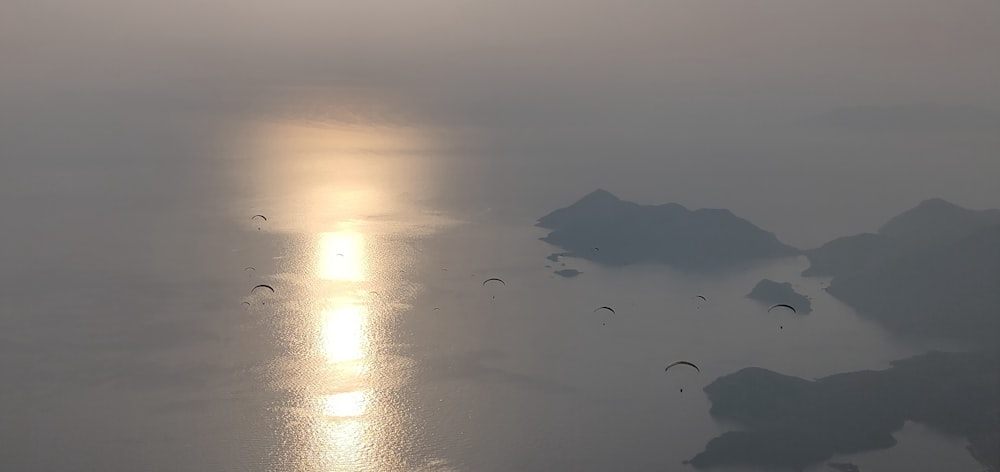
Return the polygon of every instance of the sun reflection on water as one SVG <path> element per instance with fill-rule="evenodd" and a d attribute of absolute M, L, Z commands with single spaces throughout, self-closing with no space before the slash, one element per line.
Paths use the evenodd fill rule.
<path fill-rule="evenodd" d="M 355 417 L 363 415 L 367 410 L 368 397 L 364 391 L 353 391 L 324 396 L 323 401 L 323 411 L 326 416 L 331 417 Z"/>
<path fill-rule="evenodd" d="M 343 419 L 333 419 L 318 431 L 317 438 L 321 441 L 320 450 L 313 452 L 320 457 L 319 464 L 322 470 L 366 470 L 365 466 L 367 449 L 366 444 L 366 427 L 362 418 L 350 417 Z"/>
<path fill-rule="evenodd" d="M 364 235 L 356 231 L 340 231 L 338 232 L 325 232 L 320 234 L 317 260 L 318 264 L 318 276 L 324 280 L 359 281 L 366 280 L 367 267 L 366 260 Z"/>
<path fill-rule="evenodd" d="M 316 257 L 316 277 L 328 283 L 319 285 L 326 288 L 319 294 L 326 299 L 329 307 L 321 310 L 319 314 L 320 339 L 318 349 L 338 378 L 348 384 L 361 383 L 370 336 L 368 327 L 370 314 L 367 307 L 350 296 L 357 284 L 367 280 L 368 272 L 365 235 L 354 229 L 320 233 L 317 240 Z M 367 437 L 371 433 L 363 416 L 367 413 L 369 397 L 364 390 L 355 390 L 318 397 L 317 416 L 322 427 L 318 434 L 325 462 L 337 469 L 363 467 L 365 453 L 377 438 Z M 341 387 L 335 384 L 323 386 L 330 388 Z"/>
<path fill-rule="evenodd" d="M 378 393 L 387 390 L 386 382 L 400 382 L 407 376 L 391 363 L 379 358 L 374 346 L 392 342 L 390 309 L 398 305 L 372 302 L 370 293 L 393 294 L 393 300 L 405 300 L 399 267 L 409 267 L 408 246 L 384 241 L 428 231 L 424 214 L 409 195 L 418 194 L 427 186 L 436 163 L 420 151 L 431 144 L 431 136 L 414 126 L 400 127 L 373 124 L 305 123 L 298 120 L 252 123 L 256 142 L 245 150 L 253 174 L 240 181 L 254 186 L 253 207 L 274 216 L 270 233 L 289 235 L 291 240 L 303 241 L 297 261 L 286 276 L 297 279 L 302 292 L 292 295 L 308 306 L 308 314 L 298 320 L 294 331 L 310 333 L 309 355 L 296 360 L 303 363 L 290 380 L 290 389 L 303 386 L 309 393 L 303 404 L 304 422 L 287 421 L 288 435 L 305 434 L 303 441 L 286 451 L 295 457 L 294 470 L 384 470 L 386 465 L 399 469 L 393 460 L 376 454 L 398 432 L 385 426 L 398 423 L 401 412 L 393 410 Z"/>
<path fill-rule="evenodd" d="M 321 313 L 321 342 L 320 349 L 329 363 L 338 363 L 362 359 L 365 355 L 364 351 L 366 339 L 365 333 L 367 322 L 367 315 L 365 307 L 358 305 L 345 305 Z"/>

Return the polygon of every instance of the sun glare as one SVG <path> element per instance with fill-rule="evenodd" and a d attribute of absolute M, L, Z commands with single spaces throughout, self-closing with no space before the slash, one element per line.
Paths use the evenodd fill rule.
<path fill-rule="evenodd" d="M 321 279 L 328 280 L 353 281 L 364 281 L 366 272 L 365 243 L 363 235 L 359 232 L 343 232 L 322 232 L 319 237 L 318 275 Z"/>
<path fill-rule="evenodd" d="M 363 415 L 367 408 L 368 398 L 364 391 L 352 391 L 325 396 L 323 399 L 323 411 L 326 416 L 331 417 L 354 417 Z"/>
<path fill-rule="evenodd" d="M 362 359 L 365 355 L 365 350 L 367 315 L 365 307 L 358 305 L 346 305 L 322 312 L 322 319 L 321 350 L 323 354 L 330 363 L 335 363 L 351 361 Z"/>
<path fill-rule="evenodd" d="M 303 265 L 290 270 L 289 276 L 302 276 L 300 300 L 311 305 L 307 328 L 312 342 L 306 381 L 315 392 L 323 392 L 309 399 L 315 427 L 313 446 L 299 470 L 374 470 L 368 456 L 383 433 L 379 425 L 387 423 L 389 413 L 376 407 L 380 380 L 385 367 L 372 358 L 387 306 L 372 305 L 365 295 L 376 289 L 388 293 L 395 284 L 383 274 L 398 274 L 397 266 L 408 267 L 406 252 L 384 244 L 384 233 L 399 231 L 397 219 L 423 214 L 410 196 L 426 191 L 435 174 L 435 162 L 423 154 L 435 138 L 420 128 L 381 122 L 361 123 L 333 109 L 330 113 L 292 113 L 292 119 L 266 119 L 249 124 L 252 134 L 260 139 L 245 153 L 250 174 L 239 182 L 254 190 L 252 211 L 268 215 L 268 232 L 290 236 L 291 240 L 306 242 L 300 249 Z M 408 225 L 406 232 L 421 230 L 429 225 Z M 246 209 L 240 208 L 238 217 L 245 218 Z M 380 267 L 387 261 L 392 261 L 393 267 Z M 316 103 L 306 97 L 303 103 Z"/>

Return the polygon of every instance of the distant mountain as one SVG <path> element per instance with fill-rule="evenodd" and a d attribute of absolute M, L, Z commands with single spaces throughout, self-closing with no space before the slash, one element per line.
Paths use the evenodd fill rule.
<path fill-rule="evenodd" d="M 713 417 L 737 422 L 746 428 L 740 431 L 728 432 L 712 440 L 689 462 L 698 469 L 724 466 L 801 468 L 827 460 L 833 455 L 887 448 L 895 444 L 892 432 L 899 430 L 907 420 L 917 421 L 946 432 L 966 437 L 975 444 L 996 436 L 1000 429 L 996 416 L 996 400 L 1000 396 L 1000 359 L 994 354 L 932 352 L 927 354 L 895 362 L 885 371 L 864 371 L 834 375 L 812 381 L 780 374 L 760 368 L 747 368 L 715 380 L 704 389 L 712 403 L 711 412 Z"/>
<path fill-rule="evenodd" d="M 1000 340 L 994 333 L 1000 331 L 1000 210 L 969 210 L 940 199 L 930 199 L 891 219 L 875 234 L 863 234 L 836 239 L 819 248 L 803 251 L 812 264 L 802 275 L 832 275 L 833 279 L 826 291 L 852 306 L 861 314 L 875 319 L 896 330 L 994 344 Z"/>
<path fill-rule="evenodd" d="M 856 308 L 860 313 L 872 316 L 887 326 L 902 331 L 997 344 L 1000 331 L 1000 224 L 976 230 L 959 241 L 939 244 L 891 258 L 882 264 L 834 278 L 827 289 L 829 293 Z"/>
<path fill-rule="evenodd" d="M 857 235 L 844 237 L 833 240 L 816 249 L 810 249 L 802 251 L 810 261 L 810 267 L 801 273 L 805 276 L 826 276 L 851 273 L 882 263 L 896 253 L 896 246 L 891 239 L 878 234 L 864 233 Z"/>
<path fill-rule="evenodd" d="M 553 230 L 542 240 L 565 249 L 566 255 L 583 258 L 607 265 L 621 265 L 646 262 L 658 262 L 684 269 L 704 269 L 730 266 L 752 260 L 794 255 L 798 250 L 782 243 L 774 235 L 723 209 L 701 209 L 692 211 L 678 204 L 645 205 L 624 201 L 604 190 L 595 190 L 568 207 L 556 210 L 538 220 L 537 226 Z"/>
<path fill-rule="evenodd" d="M 807 314 L 812 311 L 810 299 L 806 296 L 795 292 L 791 283 L 787 282 L 781 283 L 766 279 L 761 279 L 746 297 L 768 304 L 787 304 L 793 306 L 798 314 Z"/>
<path fill-rule="evenodd" d="M 970 210 L 938 198 L 923 201 L 915 207 L 891 219 L 879 229 L 879 234 L 893 241 L 900 246 L 898 250 L 905 251 L 923 248 L 935 244 L 953 242 L 965 237 L 974 230 L 992 225 L 1000 224 L 1000 210 Z"/>
<path fill-rule="evenodd" d="M 896 257 L 934 245 L 958 241 L 975 230 L 1000 223 L 1000 210 L 972 210 L 963 208 L 939 198 L 926 200 L 890 220 L 881 227 L 877 234 L 867 233 L 838 238 L 825 244 L 820 248 L 804 250 L 804 254 L 809 258 L 811 266 L 802 273 L 807 276 L 842 275 L 879 266 Z"/>

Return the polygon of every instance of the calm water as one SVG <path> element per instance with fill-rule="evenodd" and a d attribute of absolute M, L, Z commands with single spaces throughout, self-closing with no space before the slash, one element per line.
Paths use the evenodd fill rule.
<path fill-rule="evenodd" d="M 26 183 L 5 189 L 5 221 L 0 273 L 0 418 L 0 462 L 19 470 L 251 470 L 344 471 L 677 470 L 711 438 L 732 426 L 714 423 L 701 388 L 719 376 L 752 365 L 810 378 L 851 370 L 888 367 L 888 361 L 945 345 L 895 338 L 822 292 L 825 280 L 799 278 L 805 259 L 787 259 L 713 275 L 680 274 L 656 265 L 606 269 L 575 259 L 545 260 L 556 249 L 537 240 L 544 232 L 531 226 L 535 218 L 577 197 L 564 192 L 549 205 L 510 212 L 492 196 L 507 186 L 514 200 L 523 163 L 437 151 L 438 133 L 399 127 L 318 124 L 274 119 L 242 122 L 167 164 L 151 159 L 91 172 L 68 161 L 37 163 Z M 942 470 L 978 470 L 959 442 L 908 424 L 895 451 L 866 454 L 855 462 L 887 470 L 937 462 Z M 763 277 L 786 281 L 813 298 L 814 313 L 798 317 L 771 313 L 743 296 Z M 702 373 L 662 367 L 679 358 L 699 363 Z M 551 272 L 565 267 L 583 271 L 569 280 Z M 56 184 L 43 191 L 29 184 L 33 178 Z M 614 307 L 616 315 L 593 311 L 603 305 Z M 494 276 L 507 284 L 482 283 Z"/>

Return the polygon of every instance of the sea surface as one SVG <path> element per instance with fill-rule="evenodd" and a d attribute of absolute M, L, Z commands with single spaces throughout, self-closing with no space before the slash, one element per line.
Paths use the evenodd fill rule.
<path fill-rule="evenodd" d="M 526 206 L 519 191 L 517 174 L 534 169 L 521 161 L 442 150 L 433 143 L 447 136 L 407 128 L 255 118 L 200 133 L 195 125 L 178 133 L 185 146 L 167 150 L 109 149 L 134 160 L 102 159 L 97 147 L 81 141 L 82 155 L 35 161 L 2 191 L 4 216 L 0 258 L 0 462 L 6 470 L 201 471 L 239 470 L 352 471 L 523 471 L 694 470 L 681 463 L 697 454 L 712 437 L 737 426 L 712 420 L 703 387 L 718 377 L 752 365 L 807 378 L 863 369 L 883 369 L 896 359 L 951 345 L 893 335 L 823 292 L 827 279 L 798 276 L 809 264 L 804 258 L 786 258 L 709 273 L 682 273 L 657 264 L 607 268 L 574 258 L 545 259 L 560 250 L 544 243 L 535 219 L 583 195 L 555 192 Z M 979 470 L 961 441 L 908 422 L 893 449 L 837 458 L 873 470 Z M 785 283 L 813 299 L 812 314 L 774 313 L 744 296 L 764 277 Z M 682 366 L 663 371 L 677 359 L 697 363 L 700 373 Z M 553 274 L 560 269 L 580 270 L 574 279 Z M 168 133 L 149 137 L 158 144 L 176 139 Z"/>

